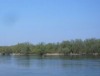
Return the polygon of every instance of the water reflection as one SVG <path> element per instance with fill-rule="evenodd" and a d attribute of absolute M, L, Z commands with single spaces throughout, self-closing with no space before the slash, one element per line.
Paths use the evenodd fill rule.
<path fill-rule="evenodd" d="M 13 56 L 14 59 L 13 59 L 16 65 L 23 67 L 31 67 L 31 60 L 30 56 L 26 55 L 28 56 Z"/>
<path fill-rule="evenodd" d="M 41 56 L 14 56 L 13 58 L 15 59 L 13 59 L 15 63 L 18 67 L 31 68 L 31 67 L 36 68 L 37 67 L 38 68 L 42 68 L 46 66 L 45 62 L 46 63 L 45 61 L 47 61 L 46 58 L 45 58 Z"/>
<path fill-rule="evenodd" d="M 12 61 L 11 62 L 12 58 L 10 55 L 5 55 L 7 56 L 0 55 L 0 64 L 10 64 Z"/>
<path fill-rule="evenodd" d="M 65 68 L 69 67 L 73 67 L 74 66 L 75 68 L 75 65 L 78 66 L 82 67 L 83 65 L 87 66 L 91 65 L 91 66 L 95 64 L 96 65 L 95 63 L 97 63 L 98 64 L 97 66 L 100 66 L 100 65 L 98 63 L 100 63 L 100 58 L 99 60 L 100 57 L 96 56 L 65 56 L 67 57 L 63 56 L 51 56 L 53 57 L 47 56 L 43 57 L 39 56 L 27 56 L 29 55 L 25 56 L 24 55 L 20 56 L 0 56 L 0 64 L 11 64 L 11 63 L 15 65 L 15 64 L 19 67 L 29 68 L 33 67 L 34 68 L 45 68 L 49 66 L 52 67 L 59 67 L 57 68 L 61 67 Z M 95 62 L 94 62 L 91 60 L 95 60 Z M 86 61 L 90 60 L 89 61 L 89 62 Z"/>
<path fill-rule="evenodd" d="M 98 57 L 88 57 L 82 56 L 84 57 L 74 56 L 76 57 L 72 56 L 65 56 L 67 57 L 61 56 L 56 56 L 52 57 L 48 56 L 44 57 L 38 56 L 0 56 L 0 76 L 8 76 L 6 75 L 11 76 L 31 76 L 35 75 L 36 76 L 62 76 L 60 75 L 67 76 L 81 76 L 79 75 L 84 76 L 100 76 L 100 58 Z M 4 72 L 5 70 L 5 74 Z"/>

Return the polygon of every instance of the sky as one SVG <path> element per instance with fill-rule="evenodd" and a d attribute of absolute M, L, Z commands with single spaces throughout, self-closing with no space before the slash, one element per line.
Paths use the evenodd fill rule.
<path fill-rule="evenodd" d="M 95 38 L 99 39 L 100 37 L 100 0 L 0 0 L 0 45 L 4 46 L 5 45 L 13 45 L 19 43 L 25 42 L 29 42 L 33 44 L 36 44 L 41 42 L 50 43 L 60 42 L 64 40 L 81 39 Z"/>

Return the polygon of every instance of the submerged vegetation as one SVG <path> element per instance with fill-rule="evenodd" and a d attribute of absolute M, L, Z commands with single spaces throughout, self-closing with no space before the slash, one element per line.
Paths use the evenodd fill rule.
<path fill-rule="evenodd" d="M 47 43 L 49 44 L 41 43 L 36 45 L 28 43 L 20 43 L 16 45 L 10 46 L 0 46 L 0 54 L 5 55 L 16 54 L 20 55 L 18 54 L 26 55 L 35 54 L 39 55 L 54 54 L 54 55 L 58 54 L 61 55 L 59 54 L 68 55 L 90 55 L 88 54 L 93 55 L 100 55 L 100 39 L 85 39 L 87 40 L 75 39 L 77 40 L 65 41 L 58 43 Z"/>

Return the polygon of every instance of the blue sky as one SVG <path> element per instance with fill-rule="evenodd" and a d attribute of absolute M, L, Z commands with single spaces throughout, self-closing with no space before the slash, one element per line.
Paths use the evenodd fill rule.
<path fill-rule="evenodd" d="M 49 43 L 50 42 L 60 42 L 64 40 L 79 39 L 96 38 L 100 38 L 100 0 L 0 0 L 0 45 L 12 45 L 23 42 L 30 42 L 34 44 L 41 42 Z"/>

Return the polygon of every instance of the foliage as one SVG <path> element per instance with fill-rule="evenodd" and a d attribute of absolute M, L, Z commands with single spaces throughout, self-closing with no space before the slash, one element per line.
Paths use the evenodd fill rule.
<path fill-rule="evenodd" d="M 79 39 L 68 41 L 64 41 L 60 43 L 47 43 L 49 44 L 42 43 L 35 45 L 28 43 L 20 43 L 16 45 L 10 46 L 0 46 L 0 53 L 3 54 L 10 54 L 14 53 L 17 54 L 21 54 L 25 55 L 34 54 L 43 55 L 47 53 L 61 53 L 65 55 L 72 53 L 77 54 L 92 54 L 96 53 L 100 54 L 100 39 L 96 39 L 92 38 L 93 39 L 89 39 L 83 40 Z"/>

